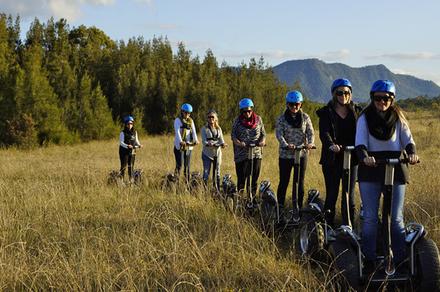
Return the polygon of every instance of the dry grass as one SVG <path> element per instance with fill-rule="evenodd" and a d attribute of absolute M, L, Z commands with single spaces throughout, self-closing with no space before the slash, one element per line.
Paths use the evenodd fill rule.
<path fill-rule="evenodd" d="M 280 248 L 244 218 L 235 217 L 205 194 L 177 194 L 163 192 L 159 186 L 163 175 L 174 168 L 171 136 L 141 138 L 146 147 L 137 154 L 137 167 L 144 169 L 145 184 L 140 187 L 121 188 L 107 185 L 106 181 L 109 170 L 118 168 L 117 142 L 98 142 L 66 147 L 51 147 L 30 151 L 0 150 L 0 290 L 7 290 L 149 290 L 153 289 L 174 290 L 238 290 L 282 290 L 305 291 L 330 289 L 331 275 L 325 270 L 319 272 L 297 257 L 291 248 Z M 438 133 L 440 122 L 428 114 L 409 117 L 422 161 L 420 165 L 412 168 L 412 184 L 408 186 L 406 205 L 406 219 L 420 221 L 428 227 L 431 237 L 440 245 L 439 193 L 440 141 Z M 265 148 L 261 179 L 270 179 L 276 188 L 278 180 L 277 143 L 273 133 L 268 138 L 269 146 Z M 310 158 L 305 187 L 314 187 L 324 192 L 318 149 Z M 222 172 L 235 174 L 231 147 L 224 151 Z M 192 161 L 193 169 L 201 171 L 200 149 L 196 149 Z"/>

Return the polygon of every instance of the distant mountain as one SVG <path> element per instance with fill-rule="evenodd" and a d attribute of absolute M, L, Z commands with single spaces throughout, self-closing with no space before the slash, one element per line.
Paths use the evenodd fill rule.
<path fill-rule="evenodd" d="M 419 96 L 423 96 L 436 97 L 440 95 L 440 87 L 432 81 L 423 80 L 409 75 L 395 74 L 383 65 L 378 65 L 355 68 L 339 63 L 326 63 L 318 59 L 307 59 L 303 60 L 294 60 L 285 62 L 273 67 L 273 71 L 280 81 L 285 83 L 290 86 L 298 81 L 301 87 L 302 92 L 313 101 L 326 102 L 330 99 L 330 88 L 333 81 L 338 78 L 348 78 L 351 82 L 353 86 L 353 96 L 356 101 L 366 101 L 369 97 L 369 91 L 373 82 L 379 79 L 387 79 L 393 81 L 396 86 L 397 93 L 396 95 L 398 99 L 413 98 Z"/>

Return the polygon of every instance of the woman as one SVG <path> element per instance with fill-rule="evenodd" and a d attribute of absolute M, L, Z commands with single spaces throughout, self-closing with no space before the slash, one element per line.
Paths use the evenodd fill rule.
<path fill-rule="evenodd" d="M 309 115 L 302 111 L 301 107 L 303 102 L 303 97 L 300 91 L 292 91 L 287 93 L 285 99 L 287 107 L 283 114 L 278 117 L 276 125 L 276 137 L 279 142 L 279 183 L 277 191 L 277 199 L 281 210 L 284 206 L 286 193 L 290 178 L 292 169 L 294 165 L 294 151 L 295 147 L 304 145 L 307 149 L 311 149 L 314 145 L 314 129 Z M 295 222 L 299 221 L 299 209 L 302 208 L 304 192 L 304 180 L 308 155 L 307 150 L 302 150 L 300 158 L 299 181 L 298 195 L 296 189 L 292 187 L 292 197 L 293 207 L 291 220 Z"/>
<path fill-rule="evenodd" d="M 234 160 L 236 168 L 237 180 L 237 189 L 242 192 L 244 191 L 247 177 L 252 176 L 252 184 L 248 190 L 254 199 L 255 197 L 257 186 L 257 181 L 259 177 L 261 167 L 262 153 L 261 147 L 265 145 L 266 134 L 262 118 L 253 111 L 254 104 L 252 100 L 248 98 L 243 98 L 239 103 L 240 114 L 234 121 L 232 128 L 231 136 L 234 147 Z M 257 146 L 252 148 L 249 146 Z"/>
<path fill-rule="evenodd" d="M 189 180 L 190 172 L 190 163 L 193 146 L 198 144 L 197 134 L 194 123 L 190 116 L 193 110 L 192 106 L 188 103 L 184 103 L 181 108 L 180 116 L 175 119 L 174 124 L 175 137 L 174 142 L 174 153 L 176 164 L 175 173 L 178 177 L 183 162 L 184 166 L 184 175 L 187 181 Z"/>
<path fill-rule="evenodd" d="M 354 146 L 356 127 L 356 121 L 361 111 L 361 107 L 353 103 L 352 98 L 352 86 L 349 80 L 344 78 L 334 80 L 331 89 L 332 98 L 327 105 L 318 110 L 320 139 L 322 144 L 320 163 L 324 177 L 326 190 L 325 209 L 330 211 L 326 217 L 327 223 L 334 227 L 335 208 L 338 197 L 341 180 L 343 176 L 343 159 L 345 146 Z M 357 161 L 353 154 L 351 164 L 351 169 L 349 181 L 349 198 L 348 202 L 350 219 L 353 223 L 355 208 L 355 202 L 354 197 L 357 172 Z M 341 200 L 342 225 L 348 225 L 348 219 L 345 200 Z"/>
<path fill-rule="evenodd" d="M 360 162 L 358 177 L 361 196 L 364 212 L 364 219 L 362 229 L 362 247 L 365 258 L 365 265 L 366 273 L 374 272 L 376 256 L 376 244 L 379 202 L 383 187 L 385 165 L 376 165 L 376 159 L 387 158 L 398 158 L 407 153 L 410 164 L 415 164 L 418 160 L 415 144 L 407 121 L 401 110 L 394 102 L 396 90 L 394 84 L 387 80 L 377 80 L 372 86 L 370 93 L 371 102 L 360 115 L 357 125 L 355 142 L 357 155 Z M 408 170 L 406 164 L 398 164 L 395 168 L 391 212 L 391 224 L 392 248 L 395 262 L 398 263 L 405 259 L 405 230 L 403 220 L 403 212 L 405 189 L 405 185 L 408 180 Z"/>
<path fill-rule="evenodd" d="M 120 174 L 123 179 L 125 174 L 125 170 L 128 164 L 128 173 L 130 181 L 132 181 L 132 177 L 135 159 L 135 149 L 143 146 L 139 143 L 137 131 L 134 128 L 133 123 L 134 125 L 134 119 L 131 115 L 124 117 L 124 129 L 120 133 L 119 139 L 120 141 L 119 154 L 121 167 L 120 168 Z"/>
<path fill-rule="evenodd" d="M 220 181 L 220 173 L 221 157 L 222 153 L 220 147 L 223 148 L 227 146 L 224 141 L 222 130 L 218 122 L 218 116 L 215 110 L 209 110 L 207 114 L 207 121 L 206 125 L 202 127 L 201 131 L 203 150 L 202 149 L 203 172 L 203 179 L 206 186 L 208 180 L 211 169 L 211 165 L 215 163 L 214 168 L 215 166 L 216 178 L 214 184 L 217 190 L 219 189 Z"/>

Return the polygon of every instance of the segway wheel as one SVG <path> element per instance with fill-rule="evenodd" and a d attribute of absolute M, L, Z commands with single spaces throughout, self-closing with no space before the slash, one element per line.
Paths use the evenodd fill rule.
<path fill-rule="evenodd" d="M 322 260 L 327 252 L 325 250 L 325 242 L 324 227 L 321 222 L 317 222 L 315 217 L 311 214 L 304 214 L 302 219 L 305 223 L 300 229 L 299 236 L 297 242 L 297 247 L 303 257 L 304 256 L 309 257 L 316 260 Z"/>
<path fill-rule="evenodd" d="M 356 291 L 360 291 L 360 284 L 358 270 L 359 272 L 359 264 L 356 252 L 353 248 L 348 240 L 336 239 L 336 241 L 331 244 L 329 248 L 329 253 L 332 259 L 332 266 L 336 273 L 336 286 L 337 284 L 336 291 L 349 291 L 350 288 Z"/>
<path fill-rule="evenodd" d="M 438 248 L 433 240 L 425 238 L 421 238 L 415 245 L 416 260 L 417 266 L 417 273 L 416 275 L 419 291 L 440 291 L 440 257 Z"/>

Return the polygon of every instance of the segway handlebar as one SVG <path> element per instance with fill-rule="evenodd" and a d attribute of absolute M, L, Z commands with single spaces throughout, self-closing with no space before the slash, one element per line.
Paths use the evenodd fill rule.
<path fill-rule="evenodd" d="M 261 146 L 256 143 L 247 143 L 246 146 L 248 148 L 250 148 L 263 147 L 267 145 L 265 144 L 262 146 Z"/>
<path fill-rule="evenodd" d="M 224 144 L 217 143 L 213 144 L 206 143 L 205 146 L 208 147 L 212 147 L 217 148 L 222 147 L 227 144 L 222 143 Z"/>
<path fill-rule="evenodd" d="M 376 164 L 378 165 L 382 165 L 386 164 L 395 165 L 402 163 L 408 163 L 410 162 L 408 158 L 389 158 L 387 159 L 376 159 Z M 417 163 L 420 163 L 420 160 L 417 160 Z"/>
<path fill-rule="evenodd" d="M 295 144 L 294 148 L 289 148 L 288 146 L 284 147 L 282 147 L 283 149 L 288 150 L 292 150 L 292 151 L 296 150 L 311 149 L 316 149 L 316 147 L 314 144 L 311 148 L 307 148 L 307 146 L 303 144 L 301 145 L 296 146 Z"/>

